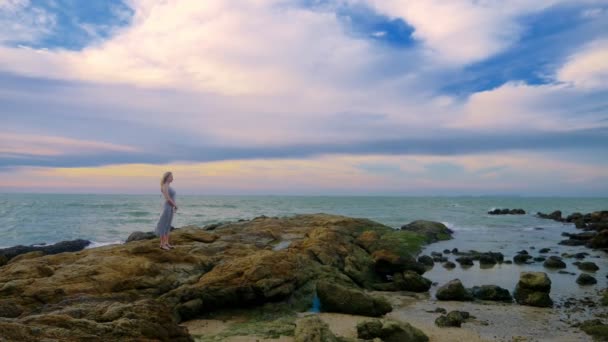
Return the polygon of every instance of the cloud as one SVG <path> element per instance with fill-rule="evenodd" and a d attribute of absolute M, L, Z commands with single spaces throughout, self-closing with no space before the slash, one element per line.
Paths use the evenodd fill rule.
<path fill-rule="evenodd" d="M 7 44 L 14 44 L 34 42 L 51 33 L 56 24 L 56 17 L 52 14 L 39 7 L 31 5 L 29 0 L 4 0 L 0 2 L 0 27 L 3 27 L 0 31 L 0 43 Z"/>
<path fill-rule="evenodd" d="M 412 1 L 386 0 L 356 0 L 352 2 L 359 2 L 363 1 L 379 12 L 388 16 L 402 19 L 415 28 L 413 36 L 426 46 L 428 56 L 444 63 L 455 65 L 464 65 L 480 61 L 505 50 L 518 41 L 525 29 L 518 21 L 520 17 L 547 9 L 552 6 L 566 1 L 551 0 L 537 1 L 483 1 L 461 0 L 444 1 L 438 0 Z"/>
<path fill-rule="evenodd" d="M 51 136 L 45 136 L 26 134 L 20 134 L 4 132 L 0 132 L 0 159 L 5 158 L 17 158 L 22 160 L 28 157 L 50 156 L 57 157 L 65 155 L 82 154 L 94 154 L 102 152 L 134 152 L 138 150 L 130 146 L 124 146 L 110 143 L 94 141 L 73 139 L 63 137 Z"/>
<path fill-rule="evenodd" d="M 557 72 L 556 77 L 559 81 L 571 84 L 578 88 L 608 88 L 608 39 L 598 39 L 583 46 L 581 50 L 569 57 L 567 61 Z"/>

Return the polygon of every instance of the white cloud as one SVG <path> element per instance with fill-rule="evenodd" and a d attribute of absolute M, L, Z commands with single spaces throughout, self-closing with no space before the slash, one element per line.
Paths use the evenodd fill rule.
<path fill-rule="evenodd" d="M 35 42 L 51 32 L 56 24 L 56 20 L 55 16 L 40 8 L 31 5 L 29 0 L 0 0 L 0 43 L 12 43 Z"/>
<path fill-rule="evenodd" d="M 556 78 L 560 81 L 568 83 L 578 88 L 608 88 L 608 39 L 601 39 L 592 42 L 586 45 L 578 52 L 572 55 L 565 64 L 557 72 Z"/>
<path fill-rule="evenodd" d="M 413 37 L 423 42 L 427 49 L 427 54 L 438 61 L 458 66 L 479 61 L 503 51 L 518 41 L 524 29 L 517 21 L 520 16 L 540 11 L 562 1 L 558 0 L 529 1 L 525 0 L 495 1 L 457 0 L 422 0 L 412 1 L 390 0 L 353 0 L 349 2 L 359 2 L 363 1 L 379 12 L 393 18 L 401 18 L 409 24 L 414 27 Z"/>

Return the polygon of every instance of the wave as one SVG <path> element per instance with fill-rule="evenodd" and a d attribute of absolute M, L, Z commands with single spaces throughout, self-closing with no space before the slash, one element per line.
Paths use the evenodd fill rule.
<path fill-rule="evenodd" d="M 103 242 L 91 241 L 91 243 L 84 249 L 89 249 L 99 247 L 111 245 L 122 244 L 124 243 L 124 241 L 116 240 L 118 241 L 107 242 Z"/>

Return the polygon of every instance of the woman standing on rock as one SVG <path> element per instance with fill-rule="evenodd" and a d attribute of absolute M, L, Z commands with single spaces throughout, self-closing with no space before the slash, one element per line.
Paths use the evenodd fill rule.
<path fill-rule="evenodd" d="M 171 172 L 166 172 L 161 179 L 161 191 L 165 200 L 160 217 L 160 218 L 155 231 L 157 236 L 160 236 L 160 249 L 168 250 L 174 247 L 169 244 L 169 234 L 174 213 L 178 208 L 175 201 L 175 191 L 170 186 L 170 184 L 173 180 L 173 176 Z"/>

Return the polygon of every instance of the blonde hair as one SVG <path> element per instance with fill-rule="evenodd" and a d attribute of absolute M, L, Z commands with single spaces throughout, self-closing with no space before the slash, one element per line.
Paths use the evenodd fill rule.
<path fill-rule="evenodd" d="M 164 173 L 161 179 L 160 186 L 161 184 L 161 190 L 162 188 L 162 187 L 166 182 L 168 178 L 168 177 L 172 175 L 172 172 L 169 171 Z"/>

